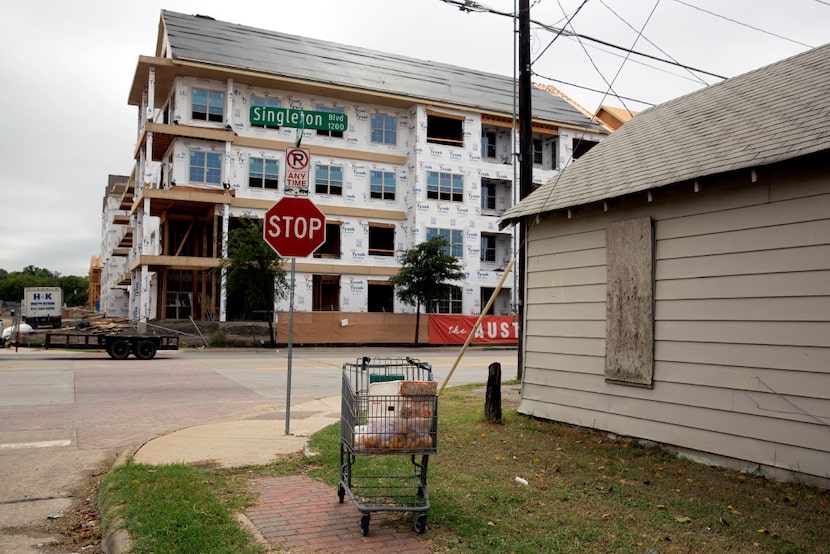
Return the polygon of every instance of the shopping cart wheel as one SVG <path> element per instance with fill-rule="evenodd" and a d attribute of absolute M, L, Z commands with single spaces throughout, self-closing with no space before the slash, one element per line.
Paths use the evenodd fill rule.
<path fill-rule="evenodd" d="M 370 514 L 366 513 L 361 516 L 360 524 L 363 537 L 368 535 L 370 519 Z"/>
<path fill-rule="evenodd" d="M 423 534 L 426 528 L 426 514 L 421 514 L 416 517 L 414 525 L 414 529 L 417 534 Z"/>
<path fill-rule="evenodd" d="M 338 493 L 339 501 L 342 505 L 344 502 L 345 492 L 345 488 L 341 483 L 338 489 Z"/>

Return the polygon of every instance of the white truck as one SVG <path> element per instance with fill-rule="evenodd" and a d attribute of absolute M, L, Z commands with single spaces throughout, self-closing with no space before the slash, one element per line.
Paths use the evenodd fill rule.
<path fill-rule="evenodd" d="M 25 287 L 24 292 L 24 298 L 21 307 L 21 314 L 23 321 L 34 329 L 41 327 L 60 328 L 62 315 L 62 289 L 58 287 Z"/>

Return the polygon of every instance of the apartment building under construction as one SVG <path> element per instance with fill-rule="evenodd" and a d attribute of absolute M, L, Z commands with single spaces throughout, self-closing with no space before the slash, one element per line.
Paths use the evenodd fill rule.
<path fill-rule="evenodd" d="M 209 17 L 162 11 L 155 55 L 139 57 L 128 101 L 139 109 L 134 171 L 125 181 L 109 184 L 109 200 L 105 200 L 101 303 L 137 322 L 177 319 L 230 321 L 241 317 L 219 265 L 227 253 L 227 235 L 241 217 L 260 218 L 284 194 L 285 152 L 299 141 L 311 153 L 309 197 L 326 216 L 326 243 L 310 257 L 296 260 L 295 312 L 307 315 L 299 324 L 326 330 L 324 322 L 369 321 L 376 333 L 395 326 L 394 315 L 414 313 L 414 307 L 400 303 L 387 279 L 398 271 L 400 254 L 436 234 L 444 237 L 466 270 L 466 277 L 446 298 L 436 299 L 426 310 L 435 313 L 478 315 L 493 292 L 515 250 L 512 230 L 499 231 L 496 219 L 518 199 L 514 163 L 514 79 L 503 76 L 218 21 Z M 537 87 L 532 93 L 534 184 L 545 182 L 611 131 L 565 97 Z M 342 131 L 264 125 L 251 114 L 259 107 L 344 114 L 348 126 Z M 506 316 L 514 312 L 514 280 L 509 275 L 491 311 Z M 275 312 L 288 311 L 288 299 L 278 299 Z"/>

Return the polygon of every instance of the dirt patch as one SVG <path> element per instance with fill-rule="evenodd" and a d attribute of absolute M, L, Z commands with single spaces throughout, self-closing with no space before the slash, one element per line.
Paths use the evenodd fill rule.
<path fill-rule="evenodd" d="M 61 553 L 103 554 L 100 514 L 97 501 L 100 482 L 106 474 L 106 470 L 93 472 L 83 485 L 73 491 L 74 503 L 71 509 L 60 518 L 49 522 L 42 531 L 62 535 L 62 540 L 51 544 L 43 551 L 56 554 Z"/>

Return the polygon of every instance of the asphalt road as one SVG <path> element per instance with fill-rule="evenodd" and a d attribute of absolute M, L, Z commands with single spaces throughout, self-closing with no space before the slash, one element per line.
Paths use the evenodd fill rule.
<path fill-rule="evenodd" d="M 288 395 L 288 350 L 192 349 L 173 352 L 160 351 L 154 360 L 111 360 L 105 353 L 28 349 L 0 349 L 0 552 L 44 553 L 40 546 L 54 538 L 39 532 L 50 517 L 60 516 L 72 507 L 74 492 L 93 475 L 104 473 L 118 454 L 131 451 L 148 440 L 184 428 L 211 422 L 232 420 L 268 412 L 284 412 Z M 353 362 L 364 355 L 376 359 L 410 356 L 432 364 L 434 379 L 441 385 L 458 358 L 461 348 L 294 348 L 291 359 L 291 405 L 341 393 L 343 362 Z M 501 362 L 504 381 L 516 377 L 516 349 L 468 348 L 447 386 L 486 382 L 489 363 Z"/>

